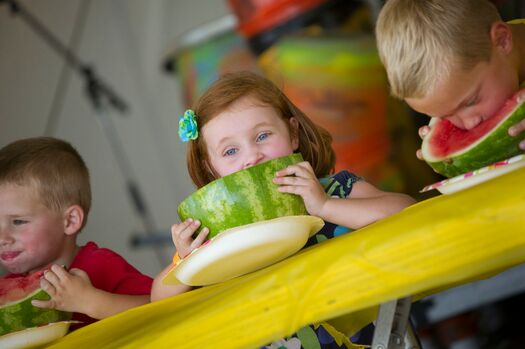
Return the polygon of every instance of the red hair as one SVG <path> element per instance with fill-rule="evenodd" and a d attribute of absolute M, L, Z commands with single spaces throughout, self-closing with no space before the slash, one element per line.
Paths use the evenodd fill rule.
<path fill-rule="evenodd" d="M 290 101 L 278 87 L 269 80 L 252 72 L 243 71 L 234 73 L 225 74 L 212 84 L 199 99 L 193 109 L 195 113 L 199 130 L 217 115 L 227 109 L 231 104 L 244 97 L 249 96 L 266 106 L 274 108 L 278 115 L 289 125 L 292 117 L 298 121 L 298 131 L 299 146 L 297 152 L 302 154 L 303 158 L 311 164 L 317 177 L 323 177 L 333 172 L 335 164 L 335 153 L 331 145 L 332 137 L 326 130 L 315 124 L 298 108 Z M 205 142 L 202 135 L 195 140 L 189 141 L 187 152 L 187 164 L 189 173 L 196 186 L 200 188 L 219 177 L 210 164 Z"/>

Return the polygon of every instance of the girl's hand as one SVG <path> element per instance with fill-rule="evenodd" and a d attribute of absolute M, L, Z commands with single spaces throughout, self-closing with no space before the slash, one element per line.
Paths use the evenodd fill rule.
<path fill-rule="evenodd" d="M 194 240 L 192 237 L 195 231 L 199 228 L 200 224 L 199 220 L 194 220 L 190 218 L 179 224 L 174 224 L 171 228 L 172 238 L 176 248 L 176 250 L 180 258 L 184 258 L 193 250 L 198 247 L 202 245 L 206 238 L 210 230 L 207 227 L 203 228 L 196 238 Z"/>
<path fill-rule="evenodd" d="M 38 300 L 33 300 L 32 303 L 35 307 L 56 309 L 63 311 L 86 313 L 86 306 L 90 306 L 89 295 L 90 292 L 96 290 L 92 285 L 88 275 L 82 270 L 73 268 L 69 272 L 59 265 L 52 265 L 50 269 L 45 272 L 40 282 L 40 285 L 44 291 L 48 293 L 51 299 L 46 301 Z"/>
<path fill-rule="evenodd" d="M 281 192 L 290 193 L 300 195 L 303 199 L 308 213 L 322 218 L 322 210 L 328 198 L 317 178 L 309 162 L 306 161 L 290 166 L 277 172 L 273 180 L 273 182 L 281 186 L 277 189 Z"/>

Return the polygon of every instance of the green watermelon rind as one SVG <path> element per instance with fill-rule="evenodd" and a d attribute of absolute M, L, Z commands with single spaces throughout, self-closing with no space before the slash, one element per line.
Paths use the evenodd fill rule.
<path fill-rule="evenodd" d="M 55 322 L 71 320 L 72 313 L 51 309 L 37 308 L 31 304 L 31 300 L 49 300 L 50 298 L 48 294 L 41 289 L 37 289 L 26 297 L 20 300 L 8 303 L 0 307 L 0 336 L 13 332 L 44 325 Z"/>
<path fill-rule="evenodd" d="M 276 172 L 288 166 L 304 161 L 300 153 L 271 160 L 255 166 L 242 170 L 216 180 L 201 188 L 181 202 L 178 208 L 179 218 L 183 221 L 189 218 L 198 219 L 201 223 L 201 227 L 207 227 L 210 231 L 207 238 L 210 239 L 223 231 L 234 227 L 285 216 L 302 215 L 308 214 L 301 197 L 294 194 L 282 193 L 277 190 L 278 186 L 271 181 Z"/>
<path fill-rule="evenodd" d="M 515 108 L 511 115 L 498 124 L 491 133 L 488 134 L 474 145 L 463 151 L 457 155 L 453 155 L 446 159 L 437 161 L 432 161 L 432 156 L 426 156 L 428 149 L 426 149 L 428 143 L 424 141 L 422 146 L 422 150 L 427 163 L 438 173 L 450 178 L 459 175 L 478 169 L 522 153 L 519 147 L 519 143 L 525 139 L 525 132 L 515 137 L 508 135 L 508 129 L 512 126 L 525 118 L 525 103 L 522 103 Z"/>

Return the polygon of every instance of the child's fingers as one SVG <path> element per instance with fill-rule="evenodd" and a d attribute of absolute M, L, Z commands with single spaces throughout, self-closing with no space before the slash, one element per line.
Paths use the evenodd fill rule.
<path fill-rule="evenodd" d="M 48 301 L 40 300 L 32 300 L 31 303 L 34 306 L 40 308 L 48 309 L 52 309 L 55 308 L 55 302 L 52 300 L 46 300 Z"/>
<path fill-rule="evenodd" d="M 516 136 L 525 130 L 525 120 L 523 120 L 518 123 L 512 126 L 508 129 L 508 134 L 511 136 Z"/>
<path fill-rule="evenodd" d="M 297 195 L 302 197 L 306 204 L 306 200 L 310 200 L 315 197 L 315 193 L 313 193 L 312 189 L 308 186 L 289 185 L 286 185 L 278 187 L 278 191 L 282 193 L 287 193 Z"/>
<path fill-rule="evenodd" d="M 53 271 L 49 270 L 45 272 L 44 271 L 43 280 L 44 280 L 53 285 L 57 285 L 60 283 L 60 279 Z"/>
<path fill-rule="evenodd" d="M 74 268 L 69 271 L 72 275 L 73 275 L 77 276 L 84 280 L 90 281 L 89 275 L 83 270 L 75 268 Z"/>
<path fill-rule="evenodd" d="M 518 104 L 524 101 L 525 101 L 525 90 L 522 89 L 518 94 L 517 99 Z"/>
<path fill-rule="evenodd" d="M 304 161 L 297 164 L 296 165 L 301 167 L 307 170 L 308 172 L 313 173 L 314 173 L 313 169 L 311 165 L 308 161 Z"/>
<path fill-rule="evenodd" d="M 289 173 L 293 171 L 293 176 L 290 175 L 286 176 L 278 176 L 274 177 L 273 182 L 280 185 L 308 186 L 314 186 L 318 185 L 318 181 L 314 172 L 311 166 L 308 162 L 303 162 L 298 164 L 290 166 L 286 169 Z"/>
<path fill-rule="evenodd" d="M 190 247 L 193 249 L 197 248 L 202 245 L 209 233 L 209 229 L 206 227 L 201 230 L 201 231 L 191 244 Z"/>
<path fill-rule="evenodd" d="M 297 177 L 311 178 L 313 174 L 314 178 L 316 174 L 314 174 L 310 164 L 307 162 L 302 162 L 297 164 L 291 165 L 282 170 L 281 170 L 275 173 L 276 177 L 281 177 L 294 175 Z"/>
<path fill-rule="evenodd" d="M 422 150 L 420 149 L 419 148 L 416 152 L 416 157 L 420 160 L 424 160 L 423 157 Z"/>
<path fill-rule="evenodd" d="M 178 224 L 176 224 L 172 225 L 171 229 L 172 235 L 179 235 L 181 231 L 182 231 L 187 228 L 187 227 L 193 223 L 193 219 L 189 218 L 185 220 L 185 221 Z"/>
<path fill-rule="evenodd" d="M 192 236 L 195 231 L 197 230 L 200 225 L 200 223 L 198 220 L 194 220 L 190 218 L 183 222 L 172 226 L 172 237 L 174 240 L 177 239 L 186 239 Z"/>
<path fill-rule="evenodd" d="M 187 226 L 184 230 L 180 232 L 179 237 L 186 240 L 189 239 L 191 239 L 196 230 L 198 229 L 201 223 L 197 220 L 194 220 L 191 224 Z"/>
<path fill-rule="evenodd" d="M 296 175 L 296 173 L 298 170 L 298 166 L 294 165 L 290 165 L 290 166 L 276 172 L 275 175 L 275 176 L 279 177 L 284 176 Z"/>
<path fill-rule="evenodd" d="M 295 194 L 301 196 L 305 195 L 305 193 L 307 189 L 307 187 L 303 186 L 288 185 L 286 186 L 280 186 L 278 189 L 278 191 L 284 193 L 288 193 Z"/>
<path fill-rule="evenodd" d="M 303 186 L 308 186 L 312 180 L 308 178 L 298 177 L 287 176 L 285 177 L 275 177 L 272 181 L 276 184 L 282 185 Z"/>
<path fill-rule="evenodd" d="M 63 280 L 68 278 L 69 276 L 68 270 L 67 272 L 64 268 L 64 267 L 55 264 L 53 265 L 52 265 L 50 269 L 51 271 L 59 280 Z"/>
<path fill-rule="evenodd" d="M 41 278 L 40 283 L 40 287 L 47 293 L 52 297 L 55 295 L 56 291 L 56 289 L 53 283 L 52 283 L 45 278 Z M 57 283 L 58 285 L 58 282 Z"/>
<path fill-rule="evenodd" d="M 428 126 L 423 126 L 418 129 L 418 133 L 420 137 L 421 138 L 423 139 L 430 131 L 430 127 Z"/>

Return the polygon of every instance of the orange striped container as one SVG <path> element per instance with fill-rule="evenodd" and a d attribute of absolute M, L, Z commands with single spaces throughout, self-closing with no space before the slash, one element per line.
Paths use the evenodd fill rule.
<path fill-rule="evenodd" d="M 391 182 L 391 178 L 382 178 L 382 171 L 392 178 L 392 166 L 387 164 L 390 148 L 390 141 L 387 120 L 387 105 L 388 93 L 386 75 L 378 57 L 374 39 L 370 36 L 328 36 L 323 34 L 318 36 L 287 36 L 259 57 L 259 65 L 268 77 L 281 87 L 288 97 L 316 123 L 322 126 L 332 134 L 334 140 L 333 144 L 337 157 L 336 169 L 350 169 L 368 178 L 373 178 L 377 183 L 385 180 Z"/>

